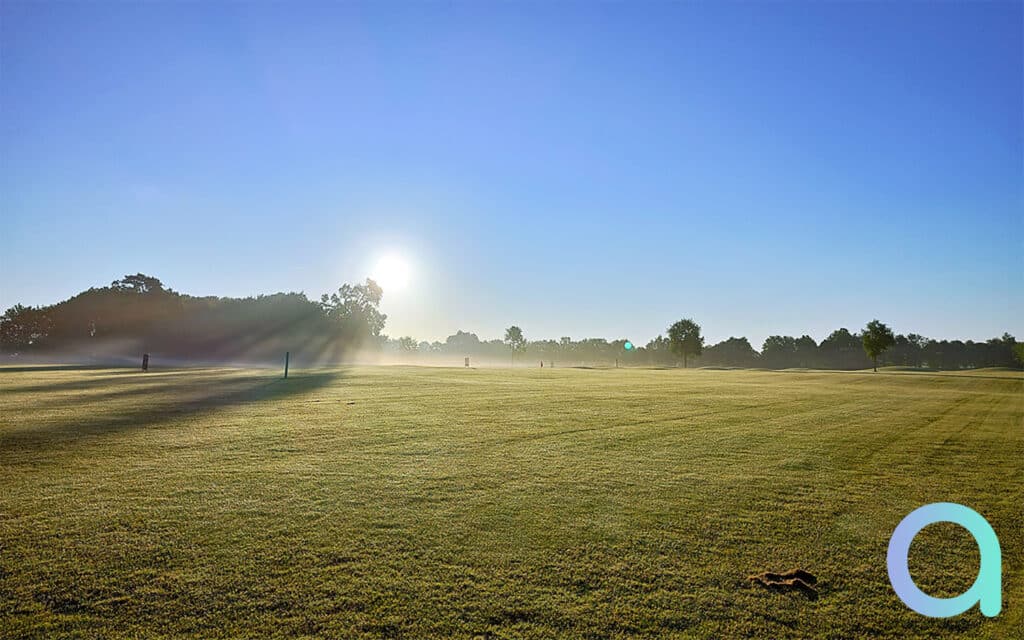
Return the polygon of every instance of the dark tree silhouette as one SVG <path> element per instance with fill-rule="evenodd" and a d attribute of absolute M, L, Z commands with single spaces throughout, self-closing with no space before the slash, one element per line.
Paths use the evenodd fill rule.
<path fill-rule="evenodd" d="M 683 358 L 685 369 L 688 363 L 688 355 L 699 356 L 702 351 L 704 339 L 701 335 L 701 327 L 691 319 L 683 319 L 670 326 L 667 331 L 670 348 L 672 353 Z"/>
<path fill-rule="evenodd" d="M 780 336 L 774 335 L 768 337 L 763 344 L 761 355 L 762 361 L 767 367 L 780 369 L 795 366 L 797 353 L 797 342 L 792 336 Z"/>
<path fill-rule="evenodd" d="M 862 340 L 864 351 L 872 360 L 873 370 L 877 373 L 877 362 L 879 356 L 895 344 L 895 338 L 890 328 L 876 319 L 869 322 L 866 326 L 862 336 Z"/>
<path fill-rule="evenodd" d="M 715 345 L 704 349 L 700 361 L 702 365 L 711 366 L 752 367 L 758 365 L 759 355 L 753 348 L 745 337 L 732 337 Z"/>
<path fill-rule="evenodd" d="M 805 334 L 794 341 L 795 352 L 794 354 L 796 366 L 803 368 L 811 368 L 816 366 L 818 358 L 818 345 L 811 337 Z"/>
<path fill-rule="evenodd" d="M 821 367 L 839 369 L 862 369 L 871 364 L 865 355 L 860 337 L 851 333 L 845 328 L 841 328 L 832 332 L 819 346 L 819 356 L 821 360 Z"/>
<path fill-rule="evenodd" d="M 292 363 L 339 362 L 362 342 L 369 340 L 383 327 L 384 316 L 376 310 L 382 292 L 375 284 L 343 287 L 323 305 L 310 300 L 302 293 L 282 293 L 245 298 L 194 297 L 177 293 L 153 277 L 137 273 L 113 282 L 109 287 L 92 288 L 58 304 L 34 309 L 15 305 L 0 318 L 0 352 L 12 356 L 72 362 L 133 362 L 144 353 L 151 353 L 156 362 L 277 362 L 286 350 L 291 352 Z"/>

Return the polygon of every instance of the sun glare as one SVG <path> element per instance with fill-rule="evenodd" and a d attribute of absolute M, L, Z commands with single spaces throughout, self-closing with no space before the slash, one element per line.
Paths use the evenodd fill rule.
<path fill-rule="evenodd" d="M 411 274 L 409 263 L 401 256 L 397 254 L 387 254 L 379 258 L 370 276 L 381 286 L 385 293 L 401 291 L 408 285 Z"/>

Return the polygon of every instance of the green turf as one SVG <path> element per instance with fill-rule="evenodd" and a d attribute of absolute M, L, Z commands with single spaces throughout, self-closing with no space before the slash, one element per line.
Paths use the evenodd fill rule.
<path fill-rule="evenodd" d="M 5 637 L 573 637 L 944 637 L 957 630 L 971 637 L 1009 638 L 1024 624 L 1024 380 L 1017 372 L 958 374 L 640 370 L 486 370 L 380 367 L 296 373 L 286 382 L 270 371 L 196 370 L 138 372 L 106 369 L 0 370 L 0 630 Z M 889 537 L 899 520 L 916 507 L 936 501 L 962 502 L 987 516 L 1001 538 L 1004 567 L 1004 610 L 995 620 L 973 611 L 949 620 L 926 619 L 904 608 L 889 587 L 884 561 Z M 972 583 L 978 554 L 971 537 L 950 524 L 926 528 L 912 548 L 911 569 L 921 587 L 934 595 L 954 595 Z M 747 574 L 798 566 L 819 575 L 818 601 L 750 586 Z"/>

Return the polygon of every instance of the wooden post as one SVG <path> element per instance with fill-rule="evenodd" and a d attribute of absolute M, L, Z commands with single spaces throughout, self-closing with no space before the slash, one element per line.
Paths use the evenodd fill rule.
<path fill-rule="evenodd" d="M 465 367 L 468 368 L 470 367 L 470 359 L 469 357 L 465 357 Z"/>
<path fill-rule="evenodd" d="M 285 362 L 284 369 L 284 378 L 287 379 L 288 377 L 289 362 L 290 352 L 286 352 Z"/>
<path fill-rule="evenodd" d="M 142 363 L 142 369 L 143 373 L 148 371 L 149 361 L 149 357 L 150 357 L 148 353 L 144 353 Z"/>

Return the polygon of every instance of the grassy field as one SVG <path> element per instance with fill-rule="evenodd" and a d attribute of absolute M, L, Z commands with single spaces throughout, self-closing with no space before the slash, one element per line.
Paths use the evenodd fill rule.
<path fill-rule="evenodd" d="M 154 371 L 43 368 L 0 370 L 0 635 L 7 637 L 573 637 L 949 637 L 1010 638 L 1024 627 L 1024 377 L 1010 371 L 960 374 L 638 370 L 490 370 L 370 367 L 303 372 L 281 381 L 277 372 L 221 369 Z M 889 587 L 884 560 L 889 536 L 902 517 L 918 506 L 937 501 L 962 502 L 986 516 L 1001 538 L 1004 567 L 1004 610 L 995 620 L 973 611 L 948 621 L 923 618 L 904 607 Z M 952 525 L 933 525 L 915 540 L 910 567 L 920 587 L 934 595 L 955 595 L 972 583 L 979 558 L 972 537 Z M 800 566 L 818 575 L 820 598 L 774 593 L 748 583 L 747 574 Z"/>

